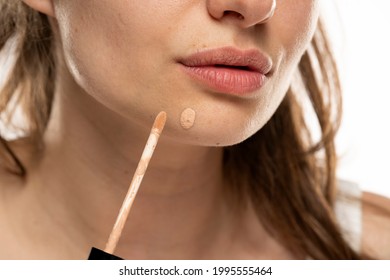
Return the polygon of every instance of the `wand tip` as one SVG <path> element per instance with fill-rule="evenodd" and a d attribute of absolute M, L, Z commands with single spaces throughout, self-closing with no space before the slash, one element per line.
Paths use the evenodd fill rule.
<path fill-rule="evenodd" d="M 153 128 L 154 129 L 158 130 L 159 133 L 161 133 L 165 125 L 167 119 L 167 115 L 166 112 L 162 111 L 157 115 L 157 116 L 154 123 Z"/>

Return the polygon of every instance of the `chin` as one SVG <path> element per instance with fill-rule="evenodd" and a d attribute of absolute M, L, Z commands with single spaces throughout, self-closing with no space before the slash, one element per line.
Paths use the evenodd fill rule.
<path fill-rule="evenodd" d="M 205 125 L 201 126 L 200 124 L 194 125 L 194 127 L 188 130 L 184 130 L 180 127 L 166 127 L 165 131 L 163 135 L 171 140 L 186 145 L 209 147 L 225 147 L 235 145 L 240 143 L 244 141 L 250 137 L 258 131 L 261 127 L 253 127 L 249 128 L 238 125 L 231 125 L 219 126 Z"/>

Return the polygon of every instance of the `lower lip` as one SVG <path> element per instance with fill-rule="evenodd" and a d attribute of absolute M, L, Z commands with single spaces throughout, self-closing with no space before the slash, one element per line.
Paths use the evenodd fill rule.
<path fill-rule="evenodd" d="M 263 74 L 258 72 L 247 70 L 209 66 L 195 66 L 195 67 L 183 65 L 184 71 L 197 81 L 214 91 L 227 94 L 236 95 L 248 95 L 257 91 L 263 86 L 266 80 L 266 76 Z"/>

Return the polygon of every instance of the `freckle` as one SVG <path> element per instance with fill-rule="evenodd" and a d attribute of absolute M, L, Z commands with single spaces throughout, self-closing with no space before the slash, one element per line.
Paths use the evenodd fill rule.
<path fill-rule="evenodd" d="M 196 112 L 191 108 L 187 108 L 182 112 L 181 116 L 180 123 L 183 129 L 187 130 L 191 128 L 194 124 L 196 116 Z"/>

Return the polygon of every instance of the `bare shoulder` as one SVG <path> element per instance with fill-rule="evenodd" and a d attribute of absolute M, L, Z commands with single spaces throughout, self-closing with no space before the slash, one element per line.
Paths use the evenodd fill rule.
<path fill-rule="evenodd" d="M 390 199 L 370 192 L 363 192 L 362 197 L 363 221 L 362 250 L 364 252 L 377 259 L 390 259 Z"/>

